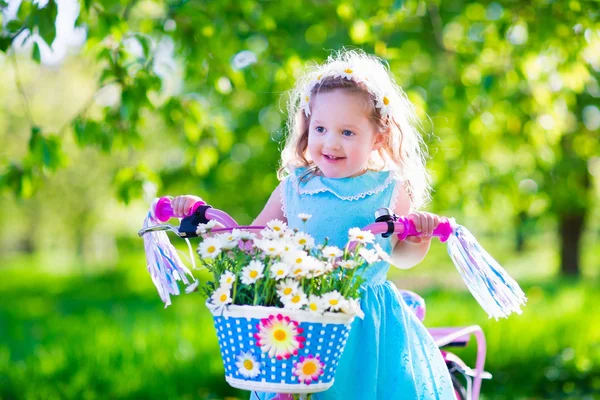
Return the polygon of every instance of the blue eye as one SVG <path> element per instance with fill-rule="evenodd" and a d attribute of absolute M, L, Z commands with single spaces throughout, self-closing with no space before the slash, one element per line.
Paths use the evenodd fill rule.
<path fill-rule="evenodd" d="M 343 136 L 347 136 L 348 137 L 356 135 L 351 131 L 349 130 L 344 130 L 342 133 Z"/>
<path fill-rule="evenodd" d="M 321 126 L 317 126 L 315 129 L 317 132 L 322 133 L 325 131 L 325 128 Z"/>

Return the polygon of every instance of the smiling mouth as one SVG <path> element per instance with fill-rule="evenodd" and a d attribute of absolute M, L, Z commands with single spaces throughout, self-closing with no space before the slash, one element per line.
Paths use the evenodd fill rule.
<path fill-rule="evenodd" d="M 331 161 L 336 161 L 341 160 L 346 158 L 344 157 L 338 157 L 330 155 L 323 154 L 324 158 Z"/>

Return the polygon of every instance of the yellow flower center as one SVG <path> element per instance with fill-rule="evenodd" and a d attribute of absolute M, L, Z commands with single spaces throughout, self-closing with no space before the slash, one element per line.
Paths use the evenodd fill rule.
<path fill-rule="evenodd" d="M 315 303 L 311 303 L 313 304 L 309 304 L 311 305 L 309 306 L 312 311 L 316 311 L 317 309 L 317 305 Z"/>
<path fill-rule="evenodd" d="M 343 71 L 348 74 L 354 73 L 353 72 L 353 70 L 349 68 L 348 68 Z"/>
<path fill-rule="evenodd" d="M 273 247 L 271 247 L 267 249 L 270 251 L 273 252 L 275 251 L 275 248 Z"/>
<path fill-rule="evenodd" d="M 250 277 L 252 278 L 256 278 L 258 276 L 258 272 L 256 270 L 252 270 L 249 274 Z"/>
<path fill-rule="evenodd" d="M 389 100 L 386 95 L 385 97 L 384 95 L 383 100 L 383 104 L 387 106 L 388 104 L 389 106 Z"/>
<path fill-rule="evenodd" d="M 278 226 L 274 226 L 273 229 L 275 231 L 279 231 L 282 229 Z"/>
<path fill-rule="evenodd" d="M 333 299 L 329 301 L 330 304 L 334 306 L 338 304 L 338 300 L 337 299 Z"/>
<path fill-rule="evenodd" d="M 294 272 L 294 274 L 298 275 L 299 274 L 303 271 L 302 270 L 300 267 L 298 270 L 297 268 Z"/>
<path fill-rule="evenodd" d="M 277 275 L 284 275 L 284 271 L 282 270 L 278 270 L 277 273 Z"/>
<path fill-rule="evenodd" d="M 358 234 L 357 239 L 362 240 L 364 240 L 364 236 L 360 235 L 359 236 Z"/>
<path fill-rule="evenodd" d="M 215 252 L 216 248 L 215 246 L 209 246 L 207 249 L 208 253 L 212 253 Z"/>
<path fill-rule="evenodd" d="M 286 339 L 287 335 L 285 331 L 281 329 L 278 329 L 274 331 L 273 336 L 277 341 L 282 341 Z"/>
<path fill-rule="evenodd" d="M 303 258 L 297 258 L 295 262 L 298 264 L 301 264 L 303 260 L 301 259 Z"/>
<path fill-rule="evenodd" d="M 315 364 L 316 363 L 310 362 L 307 363 L 306 362 L 302 368 L 302 371 L 304 375 L 312 375 L 316 372 L 317 368 Z"/>
<path fill-rule="evenodd" d="M 248 370 L 252 370 L 253 368 L 253 362 L 250 360 L 245 360 L 243 364 L 244 367 Z"/>
<path fill-rule="evenodd" d="M 283 292 L 285 296 L 286 295 L 290 295 L 292 292 L 292 288 L 285 288 Z"/>
<path fill-rule="evenodd" d="M 293 297 L 292 300 L 293 303 L 298 303 L 301 299 L 302 298 L 298 295 L 297 295 Z"/>
<path fill-rule="evenodd" d="M 220 301 L 223 302 L 225 302 L 226 301 L 228 296 L 226 294 L 222 294 L 220 297 Z"/>
<path fill-rule="evenodd" d="M 299 242 L 299 244 L 303 245 L 306 244 L 307 240 L 306 242 L 306 239 L 300 239 Z"/>
<path fill-rule="evenodd" d="M 318 80 L 322 80 L 320 79 L 324 76 L 322 74 L 318 76 L 317 79 Z"/>
<path fill-rule="evenodd" d="M 309 98 L 308 94 L 305 98 L 305 101 L 308 102 L 309 102 Z"/>

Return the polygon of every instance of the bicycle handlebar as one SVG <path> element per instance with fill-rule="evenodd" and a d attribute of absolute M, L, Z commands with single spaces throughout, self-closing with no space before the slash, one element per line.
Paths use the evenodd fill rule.
<path fill-rule="evenodd" d="M 185 237 L 195 237 L 198 224 L 206 223 L 210 220 L 214 220 L 225 227 L 215 229 L 215 231 L 227 231 L 236 228 L 257 230 L 265 227 L 251 226 L 240 226 L 233 218 L 223 211 L 214 208 L 202 201 L 197 201 L 190 209 L 187 215 L 181 220 L 181 224 L 179 228 L 180 236 Z M 388 236 L 392 234 L 397 234 L 399 240 L 403 240 L 410 236 L 419 236 L 420 232 L 417 231 L 413 221 L 405 217 L 398 217 L 391 215 L 387 220 L 370 224 L 362 229 L 367 230 L 374 234 L 383 234 Z M 154 213 L 158 220 L 165 222 L 169 219 L 175 216 L 172 209 L 170 197 L 162 197 L 153 205 Z M 453 221 L 443 218 L 441 223 L 434 230 L 432 235 L 437 237 L 444 243 L 453 232 Z M 141 230 L 140 235 L 145 234 L 144 230 Z"/>

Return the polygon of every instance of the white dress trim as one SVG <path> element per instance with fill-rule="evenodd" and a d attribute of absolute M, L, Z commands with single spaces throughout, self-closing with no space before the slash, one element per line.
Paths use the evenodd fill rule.
<path fill-rule="evenodd" d="M 281 182 L 279 190 L 280 190 L 280 197 L 281 209 L 285 218 L 287 219 L 288 217 L 287 213 L 286 200 L 286 192 L 285 188 L 288 183 L 289 179 L 289 176 L 284 178 Z"/>
<path fill-rule="evenodd" d="M 289 177 L 294 188 L 299 194 L 304 195 L 312 195 L 317 194 L 323 192 L 329 192 L 333 194 L 337 197 L 342 200 L 351 201 L 355 201 L 366 197 L 372 195 L 376 194 L 386 189 L 392 182 L 396 180 L 393 173 L 390 173 L 386 180 L 380 185 L 370 190 L 363 192 L 350 196 L 342 196 L 337 193 L 333 190 L 327 187 L 323 187 L 311 190 L 305 190 L 300 188 L 299 182 L 297 176 L 293 174 L 289 176 Z"/>

